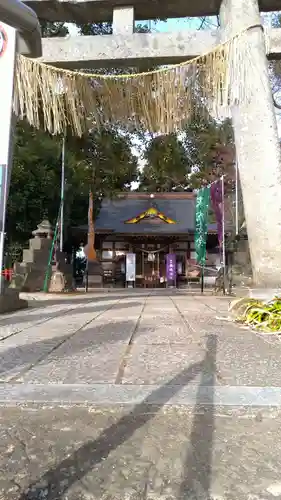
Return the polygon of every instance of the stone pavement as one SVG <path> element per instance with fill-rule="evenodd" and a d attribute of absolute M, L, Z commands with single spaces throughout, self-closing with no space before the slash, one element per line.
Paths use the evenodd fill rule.
<path fill-rule="evenodd" d="M 281 344 L 277 337 L 263 337 L 221 319 L 227 315 L 228 299 L 209 296 L 195 297 L 183 292 L 120 292 L 116 291 L 33 302 L 33 308 L 0 318 L 0 361 L 0 500 L 211 500 L 268 500 L 281 497 Z"/>

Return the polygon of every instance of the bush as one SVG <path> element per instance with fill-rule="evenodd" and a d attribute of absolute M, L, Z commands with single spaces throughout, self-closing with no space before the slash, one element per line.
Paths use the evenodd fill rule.
<path fill-rule="evenodd" d="M 264 302 L 257 300 L 249 299 L 249 302 L 245 304 L 244 310 L 242 314 L 237 316 L 236 321 L 241 322 L 263 332 L 281 333 L 281 298 L 275 297 L 274 299 L 268 302 Z"/>

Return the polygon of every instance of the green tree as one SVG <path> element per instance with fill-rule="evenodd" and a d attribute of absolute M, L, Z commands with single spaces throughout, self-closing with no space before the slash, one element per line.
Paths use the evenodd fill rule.
<path fill-rule="evenodd" d="M 168 191 L 194 189 L 211 182 L 225 173 L 231 181 L 234 159 L 234 146 L 231 122 L 219 123 L 209 117 L 204 118 L 195 115 L 193 119 L 181 133 L 158 136 L 151 139 L 145 149 L 143 156 L 145 165 L 139 177 L 140 191 Z"/>
<path fill-rule="evenodd" d="M 91 36 L 100 35 L 111 35 L 113 32 L 113 27 L 112 22 L 103 22 L 99 23 L 76 24 L 80 35 L 93 35 Z M 148 33 L 152 30 L 149 25 L 145 23 L 137 23 L 134 30 L 137 33 Z M 157 22 L 155 20 L 155 25 Z"/>
<path fill-rule="evenodd" d="M 189 185 L 193 188 L 197 188 L 210 183 L 225 174 L 231 183 L 232 182 L 233 172 L 233 166 L 235 159 L 235 154 L 233 133 L 231 121 L 218 122 L 207 115 L 204 119 L 202 116 L 196 116 L 183 132 L 182 139 L 185 149 L 192 165 L 192 172 L 189 178 Z"/>
<path fill-rule="evenodd" d="M 41 131 L 31 129 L 26 123 L 19 123 L 16 128 L 12 176 L 8 203 L 7 218 L 7 234 L 9 243 L 16 241 L 20 243 L 25 242 L 42 219 L 47 218 L 54 222 L 57 216 L 60 194 L 60 147 L 58 138 L 53 138 Z"/>
<path fill-rule="evenodd" d="M 162 192 L 176 190 L 183 190 L 188 184 L 188 176 L 190 172 L 190 163 L 184 147 L 176 134 L 171 134 L 153 137 L 149 142 L 146 148 L 143 156 L 145 161 L 145 166 L 139 177 L 141 191 L 147 191 Z"/>
<path fill-rule="evenodd" d="M 62 141 L 60 137 L 53 137 L 40 130 L 35 130 L 25 123 L 17 124 L 13 167 L 7 214 L 7 234 L 9 243 L 25 243 L 41 219 L 48 218 L 53 225 L 57 219 L 60 203 L 61 175 L 61 151 Z M 104 196 L 112 195 L 117 190 L 128 189 L 137 174 L 137 159 L 131 154 L 130 142 L 116 131 L 102 131 L 91 135 L 87 140 L 81 139 L 68 138 L 66 144 L 66 156 L 65 160 L 66 178 L 65 207 L 65 220 L 66 226 L 83 224 L 87 219 L 89 189 L 92 185 L 97 202 Z"/>
<path fill-rule="evenodd" d="M 113 197 L 117 192 L 129 190 L 132 182 L 136 181 L 138 176 L 137 163 L 137 158 L 132 152 L 130 134 L 122 134 L 114 128 L 108 129 L 100 129 L 100 131 L 94 130 L 87 136 L 80 138 L 70 138 L 72 151 L 75 151 L 76 157 L 80 166 L 75 172 L 72 183 L 77 186 L 77 196 L 72 206 L 71 219 L 71 225 L 77 225 L 78 221 L 84 218 L 84 224 L 87 211 L 84 204 L 77 201 L 87 198 L 87 204 L 89 190 L 91 187 L 94 198 L 95 208 L 98 209 L 101 201 L 104 197 Z"/>
<path fill-rule="evenodd" d="M 64 37 L 69 34 L 69 30 L 64 22 L 51 22 L 43 20 L 40 21 L 41 27 L 42 37 L 47 37 L 51 38 L 56 37 Z"/>

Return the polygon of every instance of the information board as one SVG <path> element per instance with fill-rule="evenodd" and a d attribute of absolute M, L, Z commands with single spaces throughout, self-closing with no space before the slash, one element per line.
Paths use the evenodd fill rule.
<path fill-rule="evenodd" d="M 176 279 L 176 255 L 172 253 L 166 255 L 166 278 L 168 282 L 175 281 Z"/>
<path fill-rule="evenodd" d="M 136 254 L 132 253 L 128 253 L 127 255 L 126 253 L 126 281 L 129 282 L 135 281 L 136 277 Z"/>

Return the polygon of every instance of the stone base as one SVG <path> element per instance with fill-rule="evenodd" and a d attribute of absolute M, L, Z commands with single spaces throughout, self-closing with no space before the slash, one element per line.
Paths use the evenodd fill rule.
<path fill-rule="evenodd" d="M 23 288 L 25 283 L 26 277 L 26 275 L 24 274 L 20 274 L 18 273 L 13 276 L 9 286 L 9 288 L 14 289 L 21 291 Z"/>
<path fill-rule="evenodd" d="M 50 293 L 60 293 L 64 291 L 65 289 L 65 280 L 64 275 L 63 273 L 59 271 L 55 271 L 54 273 L 53 271 L 51 278 L 48 291 Z"/>
<path fill-rule="evenodd" d="M 98 275 L 88 275 L 88 289 L 93 288 L 98 288 L 102 287 L 103 283 L 103 279 L 102 276 Z"/>
<path fill-rule="evenodd" d="M 74 291 L 74 287 L 72 283 L 72 277 L 69 273 L 65 273 L 57 270 L 52 273 L 48 290 L 49 293 L 58 293 L 69 292 Z"/>
<path fill-rule="evenodd" d="M 38 292 L 42 291 L 44 284 L 45 278 L 47 266 L 46 267 L 46 268 L 40 269 L 31 269 L 30 271 L 27 275 L 24 284 L 22 288 L 22 291 L 27 292 Z"/>
<path fill-rule="evenodd" d="M 5 289 L 4 294 L 0 296 L 0 314 L 2 314 L 15 311 L 29 307 L 28 306 L 28 302 L 25 300 L 19 298 L 19 293 L 17 290 L 13 289 Z"/>
<path fill-rule="evenodd" d="M 85 281 L 85 286 L 87 285 L 88 289 L 93 288 L 98 288 L 102 287 L 103 283 L 103 270 L 100 262 L 98 261 L 89 261 L 88 263 L 88 267 L 87 276 L 85 273 L 85 280 L 87 280 L 87 283 Z"/>

